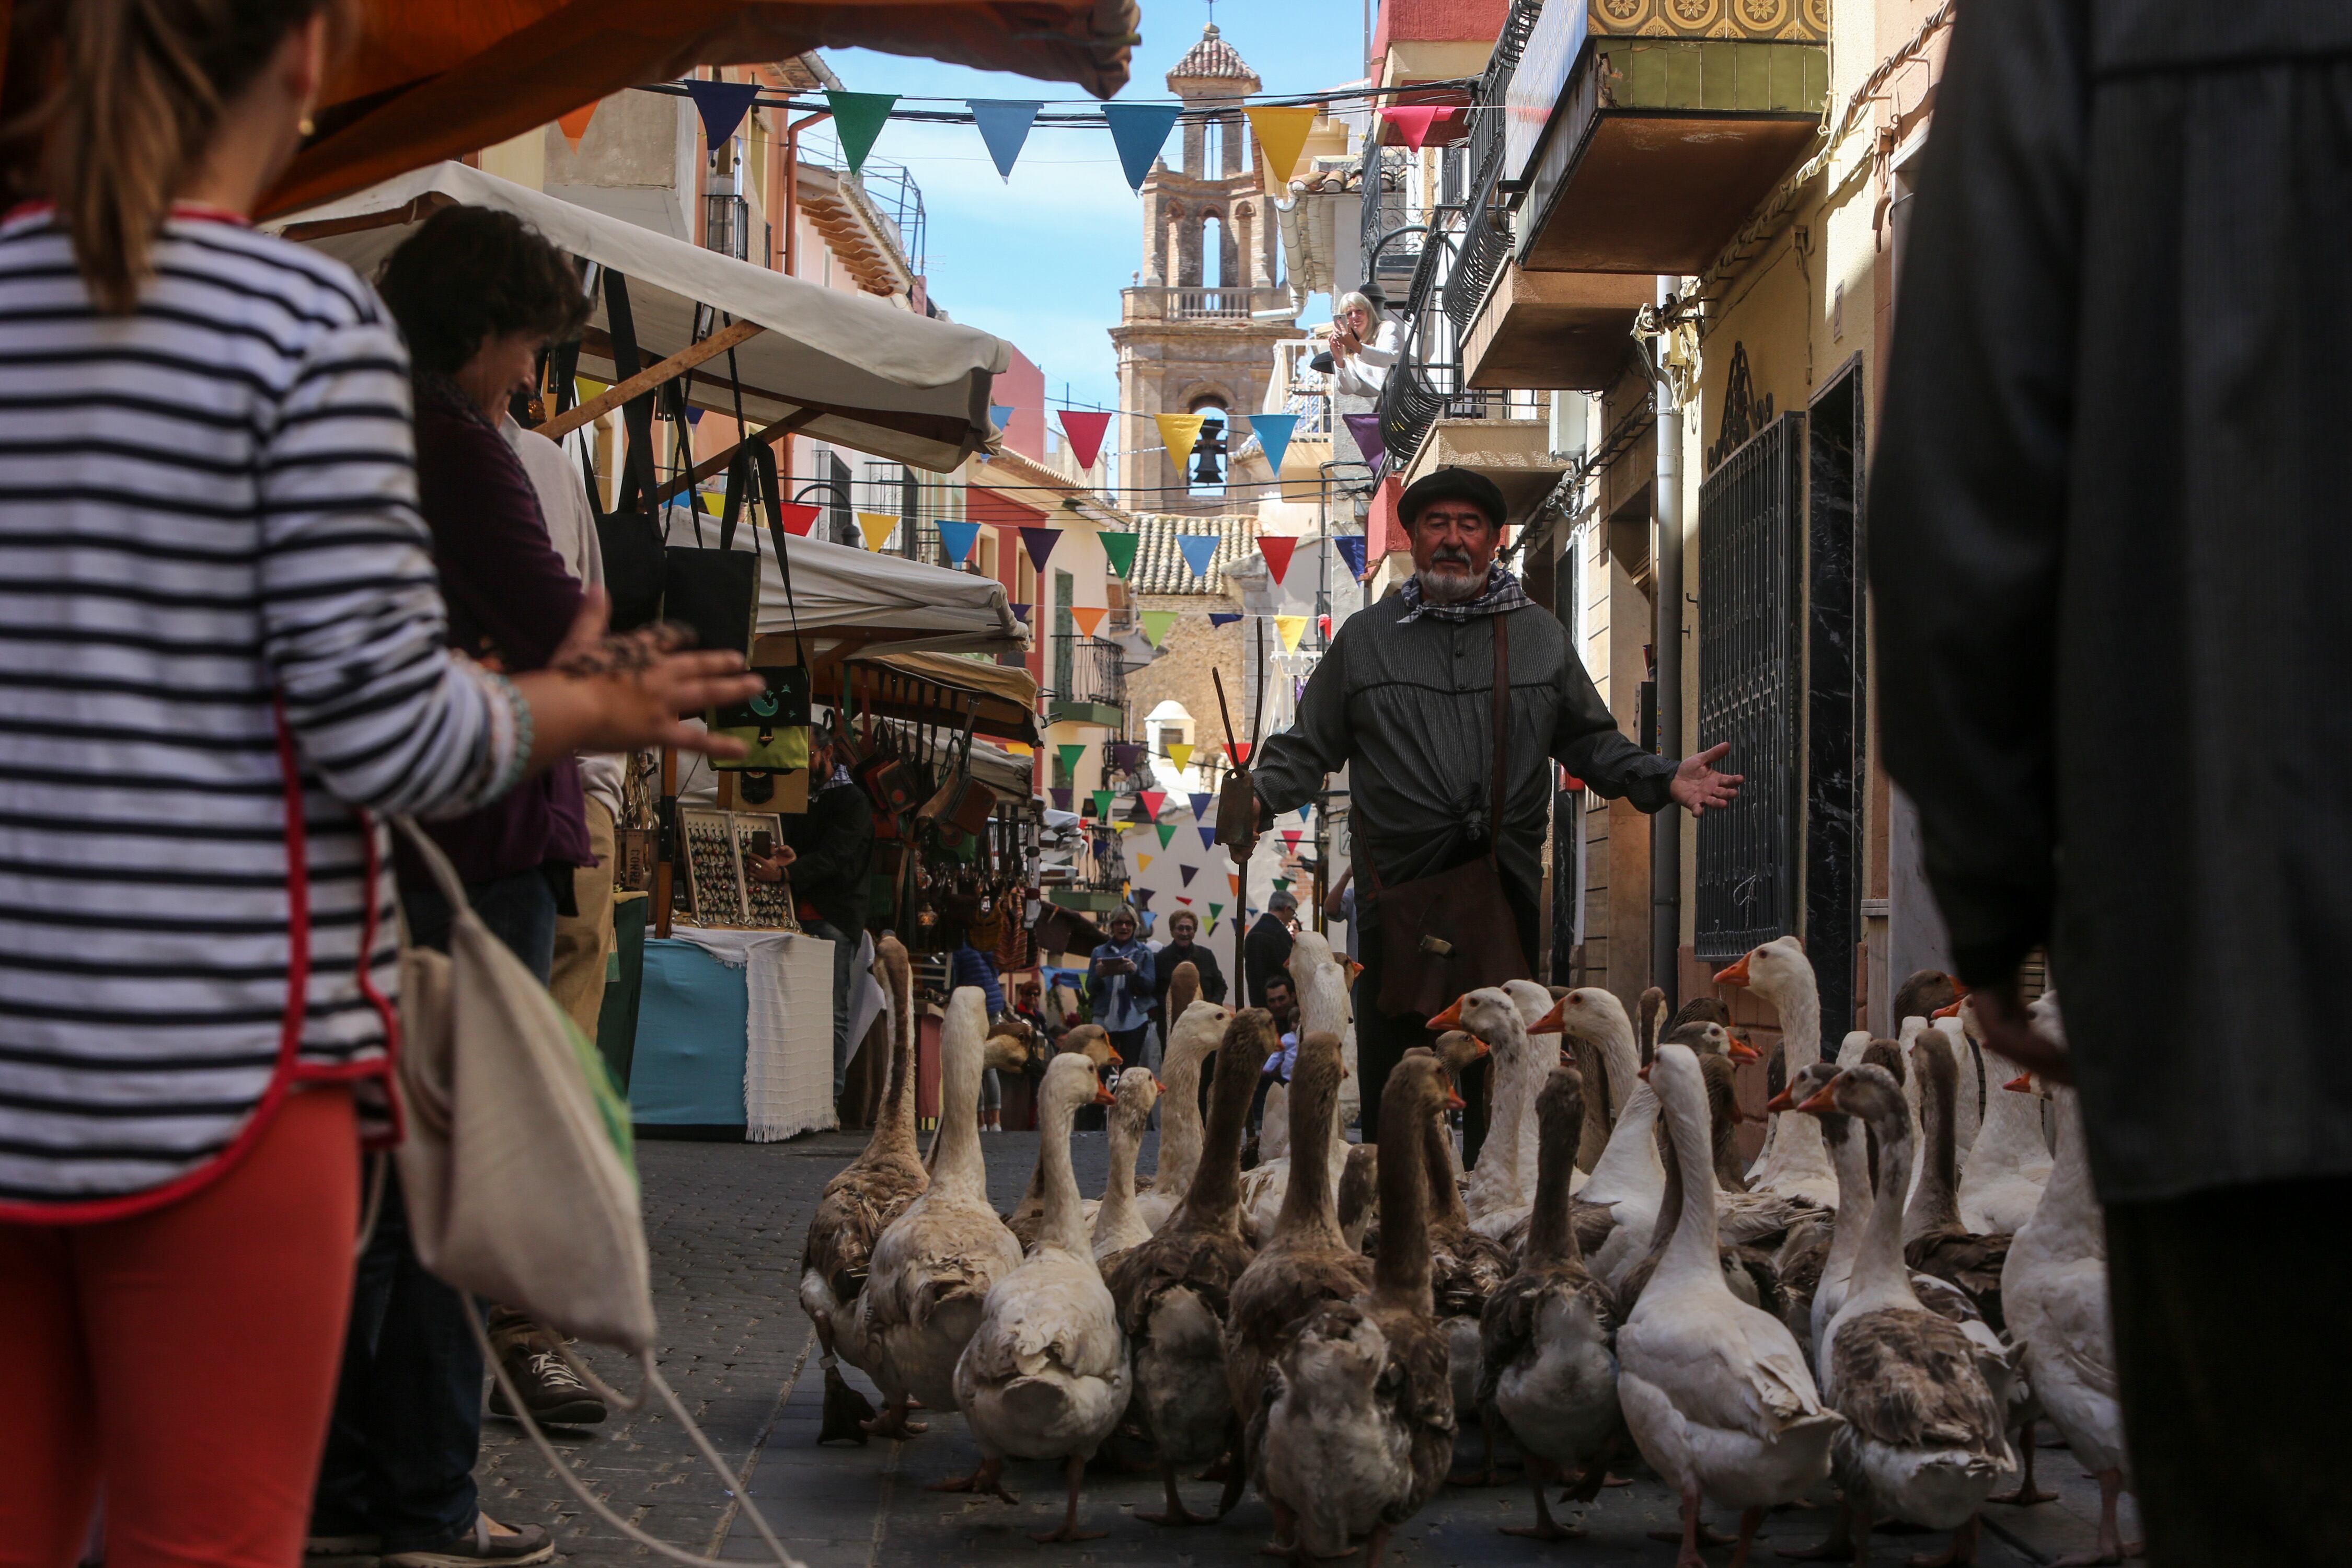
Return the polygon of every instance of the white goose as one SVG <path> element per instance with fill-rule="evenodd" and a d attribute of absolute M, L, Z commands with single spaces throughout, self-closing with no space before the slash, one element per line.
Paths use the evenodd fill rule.
<path fill-rule="evenodd" d="M 1866 1223 L 1845 1300 L 1827 1325 L 1817 1352 L 1825 1398 L 1847 1421 L 1834 1446 L 1834 1467 L 1850 1520 L 1853 1561 L 1866 1563 L 1872 1522 L 1888 1517 L 1954 1532 L 1951 1561 L 1972 1562 L 1980 1509 L 2012 1457 L 2006 1440 L 2003 1394 L 1990 1386 L 1981 1369 L 1979 1348 L 1960 1327 L 1928 1310 L 1913 1291 L 1902 1252 L 1904 1216 L 1899 1205 L 1881 1200 Z M 1878 1191 L 1901 1192 L 1913 1153 L 1901 1085 L 1884 1068 L 1866 1064 L 1845 1069 L 1798 1109 L 1814 1114 L 1832 1110 L 1865 1120 L 1878 1139 Z"/>
<path fill-rule="evenodd" d="M 2034 1214 L 2054 1173 L 2054 1162 L 2043 1131 L 2041 1098 L 2033 1095 L 2008 1093 L 2003 1089 L 2022 1069 L 1987 1047 L 1984 1058 L 1990 1095 L 1958 1194 L 1962 1221 L 1979 1234 L 2016 1234 Z"/>
<path fill-rule="evenodd" d="M 931 1185 L 877 1238 L 856 1310 L 860 1338 L 874 1348 L 873 1374 L 889 1402 L 881 1421 L 902 1423 L 911 1399 L 942 1410 L 955 1400 L 954 1368 L 979 1323 L 989 1289 L 1022 1264 L 1021 1246 L 989 1202 L 976 1112 L 986 1028 L 985 1006 L 978 988 L 963 987 L 950 999 L 942 1032 L 940 1122 L 931 1148 Z M 1071 1058 L 1092 1070 L 1083 1054 Z"/>
<path fill-rule="evenodd" d="M 1524 1224 L 1532 1203 L 1533 1163 L 1521 1156 L 1531 1131 L 1528 1124 L 1536 1095 L 1559 1054 L 1555 1045 L 1531 1034 L 1518 1001 L 1504 988 L 1484 988 L 1467 993 L 1430 1022 L 1431 1029 L 1465 1029 L 1489 1046 L 1493 1113 L 1486 1136 L 1469 1177 L 1465 1203 L 1473 1230 L 1497 1239 Z"/>
<path fill-rule="evenodd" d="M 1782 1029 L 1785 1070 L 1789 1081 L 1821 1057 L 1821 1012 L 1816 977 L 1798 939 L 1786 935 L 1757 947 L 1715 977 L 1717 983 L 1749 986 L 1774 1007 Z M 1768 1143 L 1750 1172 L 1750 1194 L 1771 1194 L 1832 1207 L 1836 1204 L 1838 1184 L 1817 1125 L 1811 1118 L 1781 1113 L 1774 1117 Z"/>
<path fill-rule="evenodd" d="M 1092 1067 L 1081 1054 L 1056 1057 L 1040 1085 L 1045 1215 L 1036 1242 L 1026 1260 L 988 1289 L 980 1321 L 954 1369 L 953 1394 L 982 1450 L 982 1462 L 971 1476 L 934 1483 L 931 1490 L 987 1492 L 1017 1502 L 1001 1485 L 1006 1458 L 1065 1460 L 1069 1500 L 1059 1529 L 1032 1537 L 1041 1542 L 1098 1539 L 1103 1532 L 1079 1532 L 1076 1521 L 1084 1468 L 1116 1426 L 1129 1402 L 1128 1351 L 1114 1304 L 1093 1258 L 1070 1155 L 1071 1125 L 1079 1105 L 1110 1103 Z"/>
<path fill-rule="evenodd" d="M 1706 1093 L 1697 1058 L 1685 1046 L 1662 1044 L 1648 1073 L 1668 1121 L 1675 1161 L 1682 1174 L 1683 1200 L 1671 1241 L 1618 1339 L 1620 1397 L 1629 1427 L 1644 1458 L 1676 1489 L 1682 1500 L 1683 1536 L 1677 1568 L 1699 1568 L 1699 1512 L 1704 1497 L 1742 1510 L 1737 1562 L 1743 1562 L 1766 1509 L 1792 1501 L 1829 1474 L 1831 1444 L 1843 1419 L 1824 1408 L 1794 1338 L 1780 1321 L 1735 1299 L 1722 1275 Z"/>
<path fill-rule="evenodd" d="M 1135 1166 L 1139 1145 L 1162 1087 L 1149 1068 L 1136 1066 L 1126 1068 L 1119 1077 L 1108 1117 L 1108 1167 L 1105 1194 L 1089 1220 L 1092 1255 L 1097 1263 L 1150 1236 L 1151 1228 L 1138 1213 L 1135 1187 Z"/>
<path fill-rule="evenodd" d="M 1157 1169 L 1150 1191 L 1137 1194 L 1136 1212 L 1151 1229 L 1156 1229 L 1180 1208 L 1201 1159 L 1202 1133 L 1199 1088 L 1202 1062 L 1215 1051 L 1233 1016 L 1230 1008 L 1198 999 L 1181 1012 L 1171 1028 L 1163 1060 L 1161 1129 Z"/>
<path fill-rule="evenodd" d="M 2079 1105 L 2074 1091 L 2023 1076 L 2010 1080 L 2002 1096 L 2038 1110 L 2043 1093 L 2055 1101 L 2058 1123 L 2056 1160 L 2038 1206 L 2017 1232 L 2001 1276 L 2008 1328 L 2022 1348 L 2024 1368 L 2046 1418 L 2057 1426 L 2074 1456 L 2100 1483 L 2101 1511 L 2095 1553 L 2064 1560 L 2069 1563 L 2106 1563 L 2139 1554 L 2139 1546 L 2123 1542 L 2117 1521 L 2117 1499 L 2133 1483 L 2118 1399 L 2103 1215 L 2091 1181 Z M 2063 1041 L 2055 994 L 2046 993 L 2032 1008 L 2040 1031 Z"/>

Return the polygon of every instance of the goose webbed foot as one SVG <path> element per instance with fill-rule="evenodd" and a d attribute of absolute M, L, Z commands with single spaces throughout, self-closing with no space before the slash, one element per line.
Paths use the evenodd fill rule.
<path fill-rule="evenodd" d="M 1762 1506 L 1756 1506 L 1743 1510 L 1740 1518 L 1736 1546 L 1727 1568 L 1745 1568 L 1748 1561 L 1755 1535 L 1768 1511 Z"/>
<path fill-rule="evenodd" d="M 1675 1568 L 1706 1568 L 1699 1549 L 1705 1538 L 1711 1534 L 1700 1521 L 1701 1495 L 1696 1485 L 1685 1489 L 1681 1497 L 1682 1529 L 1679 1534 L 1665 1532 L 1650 1532 L 1651 1539 L 1676 1543 L 1680 1546 Z"/>
<path fill-rule="evenodd" d="M 1854 1517 L 1851 1510 L 1841 1505 L 1834 1518 L 1830 1533 L 1823 1541 L 1812 1547 L 1777 1549 L 1777 1554 L 1785 1560 L 1811 1562 L 1864 1562 L 1864 1557 L 1856 1551 L 1853 1536 Z"/>
<path fill-rule="evenodd" d="M 870 1436 L 902 1439 L 928 1432 L 928 1424 L 908 1419 L 908 1411 L 921 1406 L 910 1397 L 901 1401 L 888 1405 L 879 1415 L 860 1423 L 862 1429 Z"/>
<path fill-rule="evenodd" d="M 1385 1521 L 1374 1527 L 1366 1541 L 1364 1568 L 1378 1568 L 1389 1542 L 1392 1528 Z"/>
<path fill-rule="evenodd" d="M 2035 1452 L 2034 1429 L 2038 1423 L 2028 1421 L 2021 1429 L 2018 1440 L 2013 1446 L 2021 1457 L 2019 1484 L 2007 1491 L 1991 1494 L 1986 1500 L 1990 1502 L 2014 1506 L 2027 1506 L 2056 1500 L 2058 1494 L 2037 1487 L 2034 1475 Z"/>
<path fill-rule="evenodd" d="M 1067 1501 L 1064 1521 L 1055 1531 L 1043 1532 L 1031 1532 L 1031 1539 L 1039 1543 L 1082 1542 L 1106 1538 L 1108 1531 L 1080 1531 L 1076 1528 L 1082 1480 L 1086 1462 L 1084 1458 L 1073 1455 L 1066 1461 Z"/>
<path fill-rule="evenodd" d="M 1500 1532 L 1512 1536 L 1546 1542 L 1554 1542 L 1582 1537 L 1586 1532 L 1582 1527 L 1564 1527 L 1558 1523 L 1551 1513 L 1546 1493 L 1556 1474 L 1556 1467 L 1531 1453 L 1528 1458 L 1527 1468 L 1537 1514 L 1536 1523 L 1531 1526 L 1501 1526 Z"/>
<path fill-rule="evenodd" d="M 1963 1524 L 1954 1530 L 1948 1549 L 1941 1553 L 1915 1555 L 1908 1560 L 1908 1568 L 1963 1568 L 1975 1563 L 1980 1525 L 1980 1515 L 1972 1515 Z"/>
<path fill-rule="evenodd" d="M 819 1444 L 845 1439 L 863 1447 L 868 1442 L 876 1412 L 870 1403 L 847 1382 L 835 1365 L 825 1367 L 821 1427 L 815 1442 Z"/>
<path fill-rule="evenodd" d="M 987 1458 L 971 1476 L 947 1479 L 929 1484 L 926 1489 L 941 1492 L 972 1492 L 991 1494 L 1008 1504 L 1017 1504 L 1020 1499 L 1002 1486 L 1003 1459 Z"/>
<path fill-rule="evenodd" d="M 2122 1541 L 2117 1516 L 2118 1500 L 2122 1489 L 2120 1471 L 2113 1469 L 2099 1472 L 2095 1479 L 2099 1482 L 2101 1492 L 2101 1510 L 2095 1552 L 2071 1555 L 2054 1562 L 2050 1568 L 2092 1568 L 2095 1565 L 2116 1564 L 2143 1555 L 2145 1543 Z"/>
<path fill-rule="evenodd" d="M 1726 1535 L 1700 1522 L 1694 1530 L 1679 1532 L 1668 1531 L 1654 1531 L 1646 1532 L 1647 1539 L 1671 1544 L 1682 1542 L 1687 1538 L 1699 1547 L 1714 1548 L 1736 1544 L 1738 1538 L 1734 1535 Z"/>
<path fill-rule="evenodd" d="M 1156 1514 L 1138 1511 L 1133 1516 L 1139 1521 L 1158 1525 L 1181 1528 L 1211 1523 L 1213 1520 L 1192 1514 L 1185 1508 L 1178 1489 L 1176 1470 L 1173 1465 L 1163 1462 L 1158 1468 L 1162 1477 L 1166 1503 L 1165 1510 Z"/>

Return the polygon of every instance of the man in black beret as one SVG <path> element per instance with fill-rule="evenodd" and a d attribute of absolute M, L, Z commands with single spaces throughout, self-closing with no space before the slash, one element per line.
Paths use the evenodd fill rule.
<path fill-rule="evenodd" d="M 1627 798 L 1646 813 L 1677 803 L 1695 814 L 1731 804 L 1741 778 L 1717 771 L 1727 744 L 1675 762 L 1642 751 L 1621 732 L 1556 618 L 1528 600 L 1517 579 L 1496 561 L 1506 521 L 1506 502 L 1495 483 L 1468 469 L 1444 468 L 1413 483 L 1399 501 L 1416 571 L 1401 592 L 1349 617 L 1307 683 L 1291 728 L 1265 741 L 1249 774 L 1261 826 L 1314 798 L 1327 776 L 1349 767 L 1360 900 L 1363 970 L 1354 992 L 1364 1138 L 1375 1138 L 1381 1086 L 1405 1050 L 1428 1042 L 1423 1013 L 1384 1011 L 1377 1002 L 1389 969 L 1414 962 L 1387 951 L 1381 934 L 1383 894 L 1407 908 L 1406 885 L 1486 858 L 1491 846 L 1507 917 L 1496 925 L 1517 935 L 1521 970 L 1530 970 L 1536 954 L 1542 847 L 1553 790 L 1554 758 L 1604 798 Z M 1507 668 L 1502 822 L 1494 823 L 1495 693 L 1498 662 Z M 1465 1082 L 1465 1163 L 1475 1161 L 1485 1126 L 1475 1078 Z"/>

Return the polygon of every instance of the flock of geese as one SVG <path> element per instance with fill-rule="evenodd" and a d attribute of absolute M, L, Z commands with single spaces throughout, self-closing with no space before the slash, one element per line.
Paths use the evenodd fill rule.
<path fill-rule="evenodd" d="M 1852 1033 L 1824 1059 L 1813 971 L 1794 937 L 1762 944 L 1717 976 L 1769 1001 L 1782 1024 L 1782 1068 L 1761 1154 L 1743 1169 L 1732 1070 L 1753 1052 L 1711 997 L 1665 1019 L 1659 993 L 1643 998 L 1641 1029 L 1610 992 L 1517 983 L 1462 996 L 1394 1072 L 1381 1098 L 1377 1145 L 1347 1142 L 1340 1109 L 1352 1052 L 1344 964 L 1309 933 L 1290 957 L 1303 1013 L 1288 1095 L 1269 1104 L 1256 1165 L 1241 1164 L 1252 1094 L 1276 1038 L 1269 1015 L 1201 1001 L 1185 966 L 1171 991 L 1164 1078 L 1129 1067 L 1108 1093 L 1084 1047 L 1054 1058 L 1040 1085 L 1042 1142 L 1030 1196 L 1009 1223 L 988 1201 L 975 1108 L 990 1028 L 978 991 L 956 991 L 943 1020 L 940 1131 L 919 1155 L 914 1130 L 912 1011 L 904 950 L 882 943 L 893 1056 L 882 1110 L 866 1149 L 827 1186 L 807 1237 L 800 1298 L 819 1335 L 827 1385 L 821 1440 L 919 1434 L 919 1408 L 962 1410 L 983 1458 L 975 1473 L 935 1485 L 1003 1497 L 1007 1458 L 1064 1462 L 1068 1509 L 1046 1541 L 1077 1541 L 1084 1468 L 1102 1450 L 1159 1470 L 1167 1527 L 1206 1522 L 1180 1495 L 1179 1477 L 1214 1465 L 1220 1518 L 1252 1485 L 1271 1509 L 1278 1555 L 1379 1561 L 1390 1534 L 1450 1479 L 1492 1482 L 1504 1435 L 1524 1460 L 1535 1516 L 1512 1534 L 1566 1539 L 1548 1493 L 1589 1502 L 1636 1450 L 1680 1496 L 1679 1568 L 1726 1542 L 1744 1564 L 1760 1520 L 1833 1477 L 1843 1500 L 1825 1541 L 1794 1556 L 1866 1561 L 1873 1527 L 1897 1522 L 1952 1532 L 1941 1563 L 1972 1562 L 1984 1505 L 2034 1502 L 2034 1427 L 2051 1424 L 2102 1488 L 2096 1563 L 2123 1559 L 2116 1501 L 2128 1483 L 2108 1321 L 2103 1228 L 2072 1092 L 2020 1072 L 1979 1038 L 1969 1005 L 1942 974 L 1915 975 L 1897 997 L 1900 1039 Z M 1490 1058 L 1492 1126 L 1475 1169 L 1462 1171 L 1448 1116 L 1464 1068 Z M 1107 1105 L 1112 1168 L 1100 1202 L 1083 1200 L 1070 1162 L 1073 1118 L 1085 1105 Z M 1456 1427 L 1480 1427 L 1484 1468 L 1454 1477 Z M 1133 1169 L 1155 1104 L 1164 1120 L 1157 1172 Z M 883 1393 L 879 1414 L 841 1375 L 846 1360 Z M 1735 1537 L 1702 1526 L 1706 1505 L 1737 1512 Z M 2061 1037 L 2055 996 L 2042 997 L 2037 1026 Z"/>

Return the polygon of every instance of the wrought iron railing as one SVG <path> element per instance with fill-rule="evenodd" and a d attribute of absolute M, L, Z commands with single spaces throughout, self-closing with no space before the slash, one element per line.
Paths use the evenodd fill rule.
<path fill-rule="evenodd" d="M 704 247 L 716 252 L 739 259 L 749 259 L 749 204 L 744 196 L 731 193 L 713 192 L 705 195 Z"/>
<path fill-rule="evenodd" d="M 1056 634 L 1053 667 L 1056 686 L 1047 696 L 1052 700 L 1095 704 L 1125 709 L 1127 699 L 1121 650 L 1114 642 L 1079 633 Z"/>
<path fill-rule="evenodd" d="M 1361 252 L 1370 271 L 1366 280 L 1386 291 L 1406 280 L 1417 260 L 1421 243 L 1417 236 L 1405 236 L 1383 245 L 1384 238 L 1412 227 L 1415 222 L 1408 193 L 1412 155 L 1406 148 L 1381 148 L 1375 137 L 1367 136 L 1360 174 Z"/>

